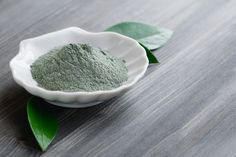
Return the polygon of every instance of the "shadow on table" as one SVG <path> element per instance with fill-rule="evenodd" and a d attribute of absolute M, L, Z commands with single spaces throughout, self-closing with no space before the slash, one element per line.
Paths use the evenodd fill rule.
<path fill-rule="evenodd" d="M 4 125 L 7 124 L 8 126 L 4 132 L 6 132 L 5 136 L 10 137 L 16 140 L 17 146 L 22 146 L 22 149 L 26 149 L 28 151 L 32 151 L 36 153 L 40 153 L 40 149 L 33 135 L 28 122 L 26 110 L 26 105 L 28 100 L 31 96 L 27 91 L 15 84 L 4 89 L 4 92 L 1 93 L 0 107 L 5 109 L 0 112 L 0 117 L 4 117 Z M 44 101 L 41 103 L 45 107 L 52 110 L 55 114 L 59 122 L 59 132 L 58 136 L 53 143 L 55 143 L 75 130 L 88 121 L 91 121 L 97 117 L 101 116 L 100 111 L 107 107 L 107 102 L 102 103 L 93 107 L 84 108 L 78 109 L 74 109 L 58 107 L 51 105 Z M 108 101 L 112 102 L 114 99 Z M 4 127 L 3 124 L 0 128 Z"/>
<path fill-rule="evenodd" d="M 3 132 L 4 132 L 3 136 L 4 136 L 11 139 L 16 140 L 16 145 L 20 147 L 29 148 L 26 146 L 30 146 L 30 148 L 37 148 L 38 150 L 38 146 L 36 142 L 28 124 L 26 110 L 26 105 L 27 101 L 30 96 L 25 90 L 14 83 L 11 84 L 13 85 L 8 86 L 3 89 L 2 88 L 0 103 L 1 112 L 0 110 L 0 116 L 3 120 L 2 119 L 1 131 L 4 130 Z"/>

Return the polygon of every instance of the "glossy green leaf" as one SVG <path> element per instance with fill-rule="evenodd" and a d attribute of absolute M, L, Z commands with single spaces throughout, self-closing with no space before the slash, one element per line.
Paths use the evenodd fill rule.
<path fill-rule="evenodd" d="M 142 44 L 140 43 L 141 46 L 145 49 L 147 57 L 148 57 L 149 63 L 150 64 L 159 63 L 159 62 L 152 52 L 146 47 Z"/>
<path fill-rule="evenodd" d="M 33 97 L 29 99 L 27 103 L 27 111 L 28 121 L 30 125 L 32 131 L 39 145 L 43 151 L 45 151 L 56 135 L 58 130 L 58 126 L 57 121 L 52 112 L 45 104 L 45 102 L 38 98 L 34 97 Z"/>
<path fill-rule="evenodd" d="M 149 49 L 152 50 L 159 48 L 162 46 L 169 40 L 173 33 L 171 30 L 154 26 L 136 22 L 123 22 L 112 26 L 105 30 L 106 31 L 116 32 L 121 34 L 132 38 L 136 40 L 140 43 L 142 44 Z"/>

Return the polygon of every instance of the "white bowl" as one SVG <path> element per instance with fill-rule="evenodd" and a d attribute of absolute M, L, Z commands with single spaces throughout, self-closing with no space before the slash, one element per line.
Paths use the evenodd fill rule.
<path fill-rule="evenodd" d="M 80 107 L 86 107 L 94 105 L 123 93 L 136 83 L 144 74 L 148 66 L 148 61 L 145 50 L 140 46 L 138 42 L 130 38 L 116 33 L 108 32 L 104 32 L 96 33 L 88 32 L 79 28 L 75 27 L 71 27 L 62 30 L 50 33 L 37 37 L 24 40 L 20 43 L 20 47 L 19 52 L 10 62 L 10 66 L 14 80 L 21 86 L 27 90 L 31 94 L 42 98 L 51 103 L 58 106 L 79 108 Z M 36 81 L 32 77 L 30 70 L 30 65 L 40 56 L 46 53 L 55 47 L 64 45 L 71 43 L 89 43 L 95 46 L 97 46 L 109 51 L 109 53 L 116 57 L 121 58 L 126 61 L 126 65 L 128 69 L 128 80 L 119 87 L 111 90 L 88 92 L 73 92 L 53 91 L 47 90 L 38 86 Z"/>

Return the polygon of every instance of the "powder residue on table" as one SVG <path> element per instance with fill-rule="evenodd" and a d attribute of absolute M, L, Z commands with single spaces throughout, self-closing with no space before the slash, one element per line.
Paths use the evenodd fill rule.
<path fill-rule="evenodd" d="M 62 47 L 56 48 L 38 58 L 31 66 L 31 72 L 34 80 L 35 79 L 39 86 L 49 90 L 55 90 L 72 92 L 77 91 L 88 91 L 109 90 L 121 86 L 123 82 L 127 81 L 128 77 L 128 71 L 124 63 L 122 60 L 110 55 L 106 51 L 88 44 L 69 44 Z"/>

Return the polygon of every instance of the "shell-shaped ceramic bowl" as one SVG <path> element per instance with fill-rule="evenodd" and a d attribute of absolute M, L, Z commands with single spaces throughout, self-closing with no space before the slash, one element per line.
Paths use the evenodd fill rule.
<path fill-rule="evenodd" d="M 134 40 L 130 38 L 116 33 L 108 32 L 104 32 L 96 33 L 88 32 L 77 27 L 71 27 L 65 29 L 25 40 L 20 43 L 19 53 L 10 61 L 10 66 L 14 80 L 21 86 L 27 90 L 31 94 L 42 98 L 52 104 L 64 107 L 73 107 L 75 108 L 92 106 L 101 102 L 107 100 L 120 94 L 124 92 L 134 85 L 144 74 L 148 66 L 148 61 L 145 50 Z M 46 53 L 55 47 L 64 45 L 71 43 L 88 43 L 106 50 L 112 55 L 122 59 L 126 61 L 126 65 L 128 69 L 128 80 L 121 85 L 120 87 L 110 90 L 87 92 L 73 92 L 53 91 L 47 90 L 38 86 L 36 81 L 32 77 L 30 70 L 30 65 L 40 56 Z"/>

